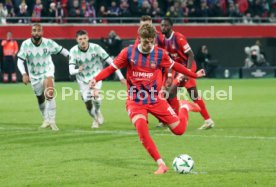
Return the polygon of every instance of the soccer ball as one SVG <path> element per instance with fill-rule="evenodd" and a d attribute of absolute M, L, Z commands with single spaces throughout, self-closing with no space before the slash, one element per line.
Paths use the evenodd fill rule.
<path fill-rule="evenodd" d="M 186 154 L 182 154 L 178 156 L 173 160 L 173 165 L 172 165 L 174 169 L 177 173 L 183 174 L 187 174 L 188 173 L 192 170 L 194 166 L 194 162 L 192 158 L 188 155 Z"/>

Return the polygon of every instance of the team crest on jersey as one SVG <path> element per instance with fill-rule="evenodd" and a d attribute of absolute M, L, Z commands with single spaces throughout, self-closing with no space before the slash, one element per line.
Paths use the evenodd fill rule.
<path fill-rule="evenodd" d="M 97 54 L 93 53 L 91 54 L 92 58 L 95 58 L 97 56 L 95 55 Z"/>
<path fill-rule="evenodd" d="M 45 53 L 47 53 L 47 48 L 44 48 L 43 51 Z"/>
<path fill-rule="evenodd" d="M 153 70 L 154 69 L 157 67 L 157 62 L 153 61 L 150 62 L 150 66 Z"/>

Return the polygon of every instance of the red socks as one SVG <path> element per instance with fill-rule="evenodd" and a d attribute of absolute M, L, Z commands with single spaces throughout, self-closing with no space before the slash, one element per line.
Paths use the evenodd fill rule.
<path fill-rule="evenodd" d="M 178 114 L 180 121 L 180 123 L 173 129 L 170 130 L 176 135 L 181 135 L 185 133 L 188 122 L 188 109 L 184 108 L 181 108 L 180 111 L 179 116 Z"/>
<path fill-rule="evenodd" d="M 156 161 L 161 158 L 158 151 L 156 146 L 151 137 L 150 136 L 148 128 L 147 121 L 144 119 L 140 118 L 135 122 L 135 126 L 139 136 L 141 142 L 147 151 L 155 161 Z"/>
<path fill-rule="evenodd" d="M 206 120 L 210 118 L 209 114 L 206 108 L 204 101 L 200 98 L 197 99 L 193 101 L 197 104 L 198 104 L 201 109 L 200 114 L 201 112 L 202 117 Z"/>
<path fill-rule="evenodd" d="M 179 105 L 180 107 L 179 102 L 177 98 L 178 97 L 173 97 L 175 98 L 171 98 L 167 100 L 170 105 L 178 116 L 179 113 Z"/>

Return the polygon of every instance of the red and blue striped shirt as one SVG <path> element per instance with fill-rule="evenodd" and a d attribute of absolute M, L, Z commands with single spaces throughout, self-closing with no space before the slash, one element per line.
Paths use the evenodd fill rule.
<path fill-rule="evenodd" d="M 152 104 L 156 103 L 161 96 L 160 92 L 162 85 L 163 81 L 162 68 L 170 68 L 173 66 L 174 62 L 168 55 L 164 49 L 154 46 L 152 50 L 148 54 L 143 53 L 139 50 L 137 45 L 131 45 L 130 47 L 124 48 L 115 60 L 114 63 L 115 67 L 121 69 L 119 68 L 127 67 L 127 73 L 126 75 L 128 87 L 128 99 L 134 100 L 136 103 L 145 104 Z"/>

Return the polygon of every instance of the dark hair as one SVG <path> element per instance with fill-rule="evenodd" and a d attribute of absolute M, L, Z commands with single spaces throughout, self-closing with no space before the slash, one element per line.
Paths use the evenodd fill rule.
<path fill-rule="evenodd" d="M 140 21 L 151 21 L 152 20 L 151 16 L 145 15 L 143 16 L 141 16 Z"/>
<path fill-rule="evenodd" d="M 172 18 L 167 17 L 163 18 L 164 21 L 168 21 L 171 26 L 173 26 L 173 21 L 170 19 Z"/>
<path fill-rule="evenodd" d="M 88 32 L 84 30 L 80 30 L 76 32 L 76 37 L 83 35 L 88 35 Z"/>

